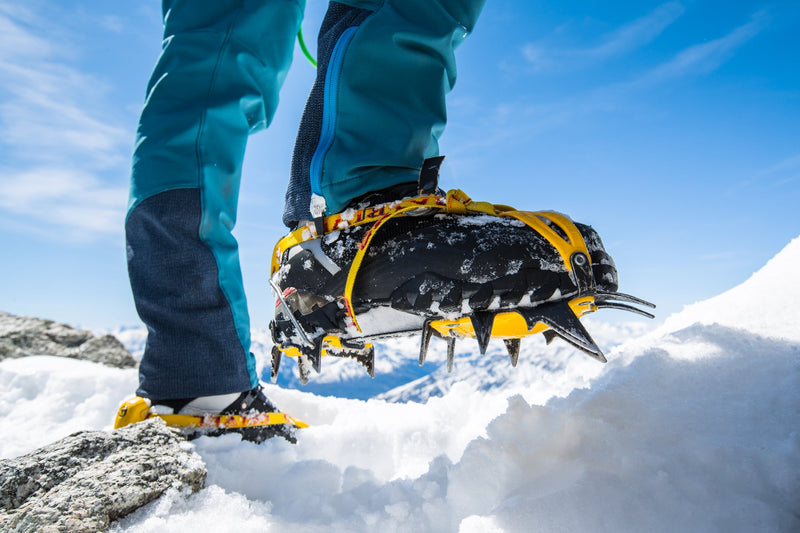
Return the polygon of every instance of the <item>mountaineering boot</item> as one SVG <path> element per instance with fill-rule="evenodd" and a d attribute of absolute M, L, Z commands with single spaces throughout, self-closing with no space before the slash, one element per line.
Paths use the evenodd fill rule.
<path fill-rule="evenodd" d="M 442 193 L 422 174 L 416 196 L 390 201 L 373 195 L 365 204 L 357 201 L 347 210 L 302 226 L 280 241 L 273 256 L 271 285 L 277 296 L 275 320 L 270 324 L 274 342 L 272 371 L 275 378 L 282 355 L 297 356 L 301 380 L 307 380 L 310 368 L 319 371 L 323 354 L 353 357 L 374 374 L 374 352 L 370 340 L 421 333 L 420 365 L 424 360 L 430 338 L 435 335 L 448 342 L 448 368 L 452 366 L 456 338 L 475 337 L 483 354 L 491 338 L 504 339 L 514 366 L 519 354 L 520 338 L 542 332 L 549 341 L 558 336 L 602 362 L 606 359 L 578 319 L 588 313 L 607 306 L 653 316 L 629 304 L 654 305 L 619 292 L 615 265 L 594 229 L 554 212 L 524 212 L 505 206 L 473 201 L 459 190 Z"/>
<path fill-rule="evenodd" d="M 245 392 L 193 398 L 161 400 L 152 401 L 141 397 L 134 397 L 123 402 L 117 414 L 114 427 L 118 428 L 153 417 L 162 418 L 169 426 L 178 428 L 189 440 L 203 436 L 217 436 L 228 433 L 240 433 L 243 440 L 259 443 L 276 436 L 280 436 L 292 443 L 296 442 L 296 430 L 307 426 L 306 424 L 278 411 L 274 404 L 264 395 L 263 388 L 259 385 L 253 389 Z"/>

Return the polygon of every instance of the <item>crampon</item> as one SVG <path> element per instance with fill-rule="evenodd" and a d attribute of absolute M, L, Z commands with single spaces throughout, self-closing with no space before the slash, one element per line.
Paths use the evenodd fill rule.
<path fill-rule="evenodd" d="M 419 364 L 424 363 L 431 338 L 437 337 L 447 342 L 447 367 L 452 370 L 457 339 L 476 338 L 481 353 L 485 353 L 491 339 L 501 339 L 507 348 L 513 366 L 517 366 L 522 338 L 541 333 L 549 343 L 558 337 L 603 363 L 607 360 L 579 319 L 601 308 L 619 309 L 654 318 L 645 308 L 655 308 L 650 302 L 618 292 L 616 267 L 592 227 L 572 222 L 566 215 L 550 211 L 530 212 L 474 200 L 458 189 L 441 194 L 423 168 L 417 197 L 351 208 L 339 214 L 318 218 L 278 241 L 272 259 L 270 284 L 277 297 L 275 319 L 269 324 L 273 338 L 272 377 L 275 381 L 283 355 L 297 358 L 300 380 L 306 383 L 312 369 L 319 373 L 323 356 L 350 357 L 363 365 L 370 376 L 374 376 L 374 341 L 401 336 L 420 335 Z M 432 165 L 437 174 L 440 160 Z"/>
<path fill-rule="evenodd" d="M 202 415 L 186 414 L 161 414 L 153 412 L 150 400 L 135 396 L 124 401 L 119 408 L 115 419 L 114 428 L 116 429 L 152 418 L 160 418 L 169 426 L 175 428 L 189 440 L 204 436 L 216 436 L 228 433 L 240 433 L 244 440 L 258 443 L 278 435 L 293 443 L 297 442 L 294 432 L 309 425 L 282 412 L 270 412 L 227 414 L 206 414 Z"/>

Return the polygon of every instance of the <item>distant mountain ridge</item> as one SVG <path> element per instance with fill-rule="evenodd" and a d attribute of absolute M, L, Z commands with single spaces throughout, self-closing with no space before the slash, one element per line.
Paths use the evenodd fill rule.
<path fill-rule="evenodd" d="M 445 394 L 456 383 L 465 383 L 472 389 L 485 391 L 503 388 L 519 388 L 541 380 L 543 374 L 562 373 L 571 366 L 576 386 L 599 374 L 603 366 L 565 343 L 557 341 L 548 346 L 541 335 L 523 341 L 518 367 L 513 368 L 503 345 L 498 341 L 492 341 L 486 354 L 480 356 L 475 341 L 468 339 L 458 342 L 453 373 L 446 372 L 446 343 L 432 339 L 425 365 L 418 366 L 419 339 L 409 337 L 376 344 L 376 361 L 375 378 L 370 378 L 362 366 L 353 360 L 334 357 L 323 357 L 321 374 L 312 373 L 308 385 L 303 385 L 299 382 L 295 359 L 283 357 L 277 382 L 279 386 L 322 395 L 358 399 L 378 398 L 393 402 L 422 401 Z M 596 341 L 608 352 L 628 339 L 639 336 L 652 327 L 647 322 L 606 323 L 596 318 L 585 321 Z M 272 343 L 270 333 L 264 329 L 256 329 L 251 332 L 251 350 L 256 358 L 259 375 L 263 381 L 269 381 Z M 140 360 L 146 341 L 146 329 L 142 327 L 124 327 L 111 331 Z M 543 395 L 550 391 L 542 389 Z"/>

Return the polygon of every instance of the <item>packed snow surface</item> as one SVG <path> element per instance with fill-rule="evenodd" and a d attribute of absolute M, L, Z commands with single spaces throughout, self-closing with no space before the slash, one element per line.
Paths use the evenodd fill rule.
<path fill-rule="evenodd" d="M 195 495 L 173 492 L 115 524 L 116 532 L 195 531 L 199 523 L 209 531 L 460 532 L 602 531 L 613 532 L 800 532 L 800 309 L 800 287 L 792 282 L 800 257 L 800 239 L 796 239 L 751 279 L 720 296 L 691 306 L 648 333 L 638 323 L 617 325 L 587 320 L 587 327 L 606 348 L 621 336 L 629 339 L 606 352 L 610 362 L 604 366 L 564 346 L 528 341 L 513 372 L 500 344 L 481 357 L 474 346 L 460 345 L 455 370 L 450 376 L 442 368 L 444 349 L 432 342 L 429 369 L 416 367 L 416 342 L 402 341 L 380 348 L 376 382 L 387 378 L 395 388 L 374 391 L 381 398 L 355 399 L 353 390 L 362 382 L 326 359 L 321 377 L 328 371 L 336 377 L 325 382 L 330 394 L 339 386 L 350 398 L 320 395 L 281 386 L 267 385 L 268 393 L 281 408 L 311 424 L 295 446 L 276 439 L 257 446 L 232 435 L 193 441 L 209 468 L 208 486 Z M 136 387 L 136 371 L 112 369 L 91 363 L 45 357 L 0 362 L 0 457 L 12 457 L 80 429 L 108 428 L 118 402 Z"/>

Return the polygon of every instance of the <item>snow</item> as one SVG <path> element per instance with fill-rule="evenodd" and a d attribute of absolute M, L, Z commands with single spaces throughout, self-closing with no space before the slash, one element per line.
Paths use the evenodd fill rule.
<path fill-rule="evenodd" d="M 794 281 L 798 273 L 798 262 L 800 258 L 800 236 L 792 241 L 786 248 L 743 284 L 709 300 L 688 306 L 680 313 L 668 319 L 665 325 L 666 329 L 677 330 L 696 322 L 704 324 L 716 323 L 757 332 L 761 335 L 789 339 L 800 343 L 800 325 L 798 308 L 800 291 Z"/>
<path fill-rule="evenodd" d="M 0 362 L 0 458 L 14 457 L 80 430 L 109 427 L 113 422 L 115 409 L 109 410 L 110 406 L 118 405 L 123 396 L 133 394 L 139 381 L 136 370 L 121 370 L 89 362 L 50 356 L 39 356 L 20 359 L 7 359 Z"/>
<path fill-rule="evenodd" d="M 560 343 L 547 346 L 539 339 L 524 342 L 518 367 L 512 370 L 499 342 L 482 357 L 475 346 L 460 342 L 452 375 L 444 369 L 444 344 L 433 341 L 425 368 L 416 367 L 417 343 L 407 338 L 379 348 L 375 383 L 389 382 L 392 387 L 355 398 L 364 384 L 336 361 L 324 361 L 322 386 L 350 397 L 325 396 L 293 388 L 292 383 L 267 386 L 269 396 L 285 410 L 311 424 L 295 446 L 276 439 L 257 446 L 234 435 L 192 441 L 210 469 L 206 488 L 194 495 L 172 492 L 113 525 L 116 532 L 193 531 L 199 522 L 212 531 L 267 531 L 352 532 L 365 531 L 462 532 L 596 531 L 607 532 L 787 532 L 800 530 L 800 317 L 800 288 L 791 281 L 800 257 L 800 239 L 795 240 L 745 283 L 707 301 L 692 304 L 651 331 L 640 323 L 612 324 L 602 322 L 602 313 L 585 322 L 611 361 L 604 366 Z M 0 457 L 13 457 L 79 429 L 108 428 L 119 401 L 136 388 L 136 371 L 111 369 L 91 363 L 47 357 L 0 361 Z M 259 367 L 264 372 L 267 338 L 253 332 Z M 127 332 L 131 344 L 141 343 L 141 336 Z"/>
<path fill-rule="evenodd" d="M 313 217 L 316 218 L 322 217 L 327 208 L 325 199 L 321 196 L 316 194 L 312 194 L 310 204 L 310 211 Z"/>

